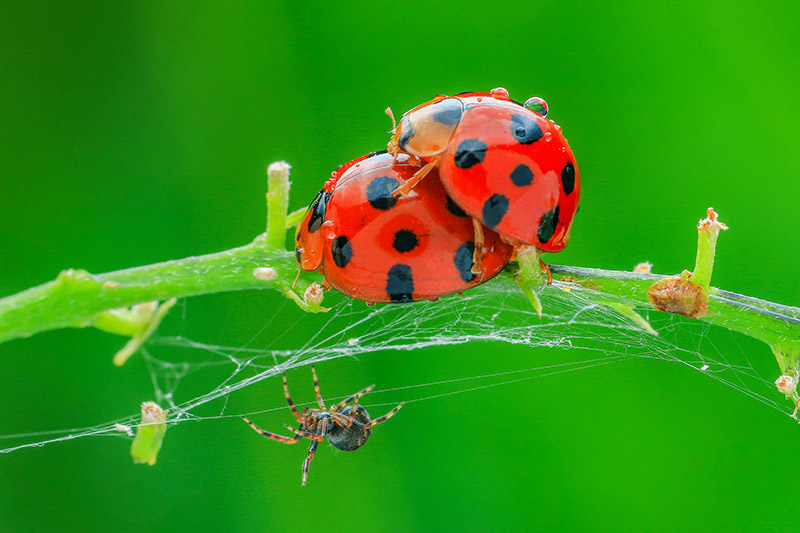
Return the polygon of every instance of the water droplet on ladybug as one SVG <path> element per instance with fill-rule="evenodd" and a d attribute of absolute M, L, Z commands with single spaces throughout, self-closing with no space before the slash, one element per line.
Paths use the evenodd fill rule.
<path fill-rule="evenodd" d="M 358 294 L 359 290 L 355 287 L 353 287 L 348 290 L 349 297 L 356 298 Z"/>
<path fill-rule="evenodd" d="M 544 117 L 547 116 L 548 111 L 548 107 L 546 101 L 539 97 L 530 97 L 523 106 L 535 112 Z"/>
<path fill-rule="evenodd" d="M 509 95 L 508 91 L 504 88 L 500 87 L 493 89 L 489 92 L 494 98 L 509 99 Z"/>
<path fill-rule="evenodd" d="M 335 223 L 331 220 L 329 220 L 324 222 L 321 226 L 321 230 L 323 237 L 329 240 L 333 240 L 336 236 L 336 232 Z"/>
<path fill-rule="evenodd" d="M 477 98 L 477 102 L 482 102 L 483 98 L 479 97 Z"/>
<path fill-rule="evenodd" d="M 545 142 L 548 142 L 552 140 L 552 132 L 548 131 L 549 132 L 545 132 L 544 137 Z"/>
<path fill-rule="evenodd" d="M 374 302 L 365 302 L 367 307 L 373 307 L 377 304 Z"/>

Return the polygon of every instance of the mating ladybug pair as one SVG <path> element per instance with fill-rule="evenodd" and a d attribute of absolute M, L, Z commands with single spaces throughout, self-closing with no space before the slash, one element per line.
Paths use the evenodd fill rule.
<path fill-rule="evenodd" d="M 495 276 L 510 261 L 515 248 L 549 252 L 561 251 L 569 242 L 571 225 L 579 204 L 580 180 L 574 156 L 558 125 L 546 118 L 547 106 L 539 97 L 520 104 L 509 99 L 507 90 L 498 87 L 489 93 L 466 93 L 450 97 L 442 95 L 405 113 L 393 132 L 387 151 L 368 154 L 348 163 L 335 172 L 314 200 L 296 233 L 296 257 L 302 270 L 321 270 L 327 284 L 346 295 L 369 302 L 406 302 L 435 298 L 469 289 Z"/>

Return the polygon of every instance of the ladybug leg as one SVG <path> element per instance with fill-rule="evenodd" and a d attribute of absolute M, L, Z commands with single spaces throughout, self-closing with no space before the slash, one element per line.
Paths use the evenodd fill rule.
<path fill-rule="evenodd" d="M 433 158 L 425 165 L 421 168 L 404 184 L 393 191 L 391 195 L 395 198 L 401 196 L 406 196 L 417 183 L 427 176 L 428 173 L 434 168 L 438 166 L 442 156 L 437 156 Z"/>
<path fill-rule="evenodd" d="M 484 272 L 482 262 L 484 240 L 483 225 L 476 219 L 472 219 L 474 230 L 474 244 L 472 273 L 480 276 L 482 281 Z"/>
<path fill-rule="evenodd" d="M 391 133 L 395 133 L 397 126 L 396 121 L 392 111 L 391 107 L 387 107 L 385 111 L 386 114 L 391 118 L 392 122 L 392 126 Z"/>
<path fill-rule="evenodd" d="M 539 265 L 542 271 L 546 274 L 547 278 L 547 285 L 551 285 L 553 280 L 551 271 L 541 258 L 539 258 Z"/>
<path fill-rule="evenodd" d="M 298 267 L 298 271 L 296 277 L 292 286 L 292 288 L 296 288 L 300 277 L 301 271 L 302 270 L 299 264 Z"/>

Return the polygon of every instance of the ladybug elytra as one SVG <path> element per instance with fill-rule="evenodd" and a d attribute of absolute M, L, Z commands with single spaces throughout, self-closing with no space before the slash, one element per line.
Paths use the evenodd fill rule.
<path fill-rule="evenodd" d="M 518 246 L 531 245 L 542 251 L 555 252 L 562 250 L 568 243 L 572 223 L 579 204 L 580 192 L 579 172 L 572 150 L 555 122 L 545 118 L 547 107 L 541 98 L 531 98 L 523 105 L 510 100 L 506 89 L 498 88 L 489 93 L 467 93 L 449 97 L 442 95 L 407 112 L 395 128 L 387 150 L 395 156 L 405 153 L 419 157 L 425 164 L 415 176 L 394 192 L 396 196 L 407 194 L 427 175 L 436 168 L 449 197 L 465 212 L 501 235 L 505 241 Z"/>
<path fill-rule="evenodd" d="M 463 291 L 495 276 L 508 262 L 513 252 L 513 247 L 502 241 L 497 232 L 483 228 L 482 265 L 477 274 L 474 259 L 476 243 L 474 223 L 446 193 L 433 168 L 431 178 L 419 183 L 409 195 L 397 198 L 391 193 L 408 182 L 421 168 L 412 158 L 401 154 L 396 157 L 384 152 L 368 154 L 352 161 L 336 171 L 311 204 L 296 233 L 296 257 L 303 270 L 321 270 L 327 284 L 343 294 L 369 302 L 406 302 L 429 299 Z"/>

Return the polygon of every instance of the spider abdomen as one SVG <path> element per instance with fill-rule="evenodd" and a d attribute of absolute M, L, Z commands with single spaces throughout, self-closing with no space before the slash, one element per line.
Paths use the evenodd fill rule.
<path fill-rule="evenodd" d="M 364 445 L 370 436 L 371 428 L 366 427 L 371 421 L 369 414 L 363 407 L 357 406 L 356 411 L 353 417 L 353 422 L 350 428 L 345 427 L 341 427 L 335 424 L 328 432 L 328 438 L 331 444 L 338 449 L 344 451 L 353 451 Z M 353 406 L 346 406 L 340 413 L 349 419 Z"/>

